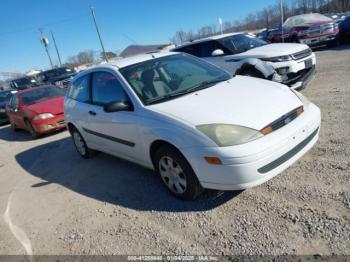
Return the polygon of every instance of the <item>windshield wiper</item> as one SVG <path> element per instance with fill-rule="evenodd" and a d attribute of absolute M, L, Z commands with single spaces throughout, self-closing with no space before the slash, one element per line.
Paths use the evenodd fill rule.
<path fill-rule="evenodd" d="M 165 101 L 170 99 L 173 98 L 185 95 L 186 94 L 191 93 L 195 91 L 201 90 L 209 87 L 212 86 L 217 83 L 229 80 L 231 78 L 224 78 L 226 79 L 222 79 L 210 80 L 204 81 L 199 84 L 192 87 L 188 89 L 174 93 L 169 94 L 156 98 L 155 99 L 148 102 L 147 101 L 147 105 L 149 105 Z"/>

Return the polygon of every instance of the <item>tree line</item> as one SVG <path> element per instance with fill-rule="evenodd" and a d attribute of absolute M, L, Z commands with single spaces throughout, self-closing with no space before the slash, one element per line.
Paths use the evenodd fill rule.
<path fill-rule="evenodd" d="M 279 0 L 277 0 L 275 4 L 269 6 L 255 13 L 248 14 L 244 19 L 232 21 L 225 21 L 222 26 L 223 28 L 223 33 L 227 33 L 260 29 L 265 28 L 270 29 L 279 27 L 281 23 L 280 12 L 281 8 Z M 350 11 L 350 0 L 284 0 L 283 5 L 284 17 L 287 18 L 295 15 L 307 13 L 338 13 Z M 218 24 L 213 24 L 211 25 L 207 25 L 200 28 L 196 31 L 190 30 L 186 32 L 182 30 L 178 30 L 173 37 L 170 38 L 170 41 L 175 44 L 179 44 L 193 40 L 218 34 L 221 30 Z"/>

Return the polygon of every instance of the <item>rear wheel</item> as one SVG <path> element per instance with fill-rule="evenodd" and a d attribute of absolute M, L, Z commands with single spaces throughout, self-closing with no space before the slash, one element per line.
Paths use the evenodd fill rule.
<path fill-rule="evenodd" d="M 163 182 L 167 188 L 172 194 L 181 199 L 186 200 L 192 200 L 199 196 L 203 191 L 203 189 L 200 184 L 195 173 L 187 161 L 180 152 L 176 149 L 172 147 L 168 146 L 163 146 L 158 149 L 155 155 L 155 164 L 158 171 Z"/>
<path fill-rule="evenodd" d="M 27 129 L 30 133 L 33 139 L 36 139 L 41 135 L 35 131 L 30 121 L 29 120 L 25 120 L 26 127 Z"/>
<path fill-rule="evenodd" d="M 87 146 L 85 141 L 81 134 L 80 133 L 76 128 L 74 128 L 71 133 L 74 143 L 75 147 L 77 151 L 82 157 L 87 159 L 92 157 L 95 155 L 95 151 L 91 149 Z"/>

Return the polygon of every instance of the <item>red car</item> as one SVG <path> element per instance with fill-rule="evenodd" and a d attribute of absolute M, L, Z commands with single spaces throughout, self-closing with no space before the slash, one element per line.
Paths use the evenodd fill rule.
<path fill-rule="evenodd" d="M 24 129 L 30 132 L 33 138 L 36 138 L 45 133 L 60 129 L 65 128 L 64 111 L 64 102 L 65 90 L 54 86 L 45 86 L 41 87 L 33 88 L 20 91 L 13 95 L 8 104 L 6 109 L 11 125 L 14 130 L 20 129 Z"/>
<path fill-rule="evenodd" d="M 312 13 L 310 14 L 306 14 L 294 16 L 287 19 L 283 25 L 283 36 L 285 42 L 292 42 L 306 44 L 310 46 L 319 46 L 325 44 L 331 46 L 336 44 L 337 39 L 339 32 L 337 23 L 333 20 L 323 15 L 316 13 Z M 268 37 L 271 42 L 281 42 L 281 36 L 282 28 Z"/>

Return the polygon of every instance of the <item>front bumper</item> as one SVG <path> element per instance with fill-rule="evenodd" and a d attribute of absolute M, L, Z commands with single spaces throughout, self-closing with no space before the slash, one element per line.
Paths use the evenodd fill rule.
<path fill-rule="evenodd" d="M 57 130 L 65 128 L 65 122 L 64 115 L 62 114 L 60 115 L 56 115 L 55 117 L 47 119 L 37 120 L 33 120 L 31 123 L 35 131 L 40 134 L 47 133 Z"/>
<path fill-rule="evenodd" d="M 298 40 L 300 41 L 300 43 L 309 45 L 310 46 L 318 46 L 326 44 L 337 39 L 338 35 L 338 33 L 334 33 L 336 34 L 322 35 L 324 36 L 311 37 Z"/>
<path fill-rule="evenodd" d="M 256 186 L 261 184 L 277 175 L 287 168 L 296 161 L 310 149 L 316 142 L 318 138 L 321 117 L 319 108 L 312 103 L 300 116 L 285 126 L 262 138 L 242 145 L 228 147 L 194 148 L 182 148 L 181 151 L 188 160 L 197 175 L 201 185 L 205 188 L 220 190 L 240 190 Z M 219 157 L 222 161 L 223 165 L 213 165 L 209 164 L 204 160 L 204 156 L 212 156 Z"/>
<path fill-rule="evenodd" d="M 281 83 L 286 85 L 293 89 L 300 90 L 305 88 L 313 79 L 315 75 L 316 69 L 316 59 L 314 53 L 313 55 L 297 60 L 293 60 L 285 62 L 274 63 L 272 64 L 276 70 L 276 74 L 278 74 Z M 286 72 L 282 75 L 280 72 L 283 68 Z"/>

